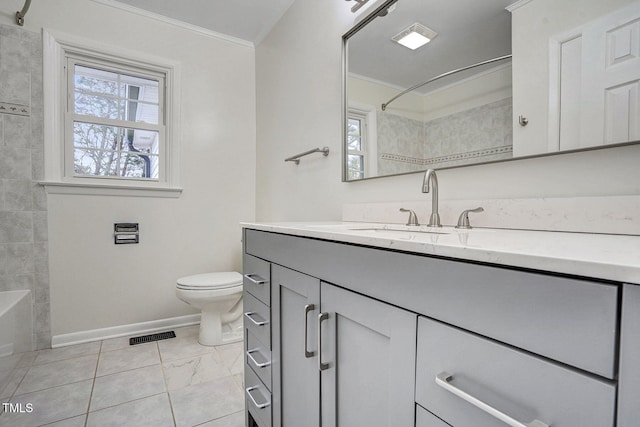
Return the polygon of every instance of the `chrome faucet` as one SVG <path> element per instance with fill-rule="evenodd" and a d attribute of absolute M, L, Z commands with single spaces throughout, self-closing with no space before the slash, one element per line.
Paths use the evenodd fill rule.
<path fill-rule="evenodd" d="M 440 217 L 438 211 L 438 183 L 436 174 L 434 169 L 428 169 L 425 173 L 423 181 L 422 192 L 425 193 L 429 193 L 431 188 L 432 200 L 432 210 L 427 227 L 441 227 Z"/>

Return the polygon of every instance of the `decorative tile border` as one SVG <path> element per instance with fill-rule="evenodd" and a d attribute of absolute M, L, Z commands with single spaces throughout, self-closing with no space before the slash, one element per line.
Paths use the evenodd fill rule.
<path fill-rule="evenodd" d="M 9 103 L 0 101 L 0 114 L 10 114 L 26 116 L 30 116 L 31 112 L 29 106 L 22 105 Z"/>
<path fill-rule="evenodd" d="M 439 163 L 450 162 L 472 158 L 485 157 L 507 153 L 513 151 L 513 147 L 510 145 L 506 146 L 502 146 L 469 152 L 462 153 L 458 153 L 432 158 L 417 158 L 408 156 L 404 156 L 390 153 L 382 153 L 379 157 L 383 160 L 387 160 L 413 164 L 422 165 L 427 165 Z"/>

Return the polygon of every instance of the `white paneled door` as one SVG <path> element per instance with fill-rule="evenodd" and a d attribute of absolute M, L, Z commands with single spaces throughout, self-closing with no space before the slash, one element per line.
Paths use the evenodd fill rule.
<path fill-rule="evenodd" d="M 640 1 L 635 1 L 626 7 L 613 13 L 593 21 L 582 27 L 560 37 L 551 43 L 558 43 L 559 61 L 552 61 L 551 74 L 559 77 L 560 118 L 559 123 L 559 150 L 563 151 L 567 150 L 626 142 L 640 139 Z"/>

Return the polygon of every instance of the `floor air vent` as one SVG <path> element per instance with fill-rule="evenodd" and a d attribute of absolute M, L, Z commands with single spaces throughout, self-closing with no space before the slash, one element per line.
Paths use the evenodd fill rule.
<path fill-rule="evenodd" d="M 129 341 L 130 345 L 142 344 L 145 343 L 162 340 L 166 339 L 175 338 L 176 336 L 175 331 L 167 331 L 169 332 L 164 332 L 153 334 L 130 338 Z"/>

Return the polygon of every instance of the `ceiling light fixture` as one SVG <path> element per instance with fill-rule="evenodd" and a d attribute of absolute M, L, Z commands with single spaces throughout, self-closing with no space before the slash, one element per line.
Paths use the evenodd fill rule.
<path fill-rule="evenodd" d="M 393 37 L 392 40 L 412 50 L 414 50 L 426 44 L 435 38 L 438 35 L 435 31 L 419 23 L 414 23 L 414 24 L 405 29 Z"/>

